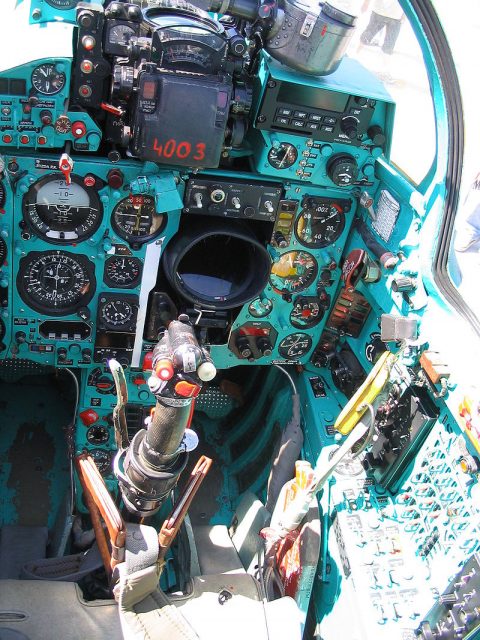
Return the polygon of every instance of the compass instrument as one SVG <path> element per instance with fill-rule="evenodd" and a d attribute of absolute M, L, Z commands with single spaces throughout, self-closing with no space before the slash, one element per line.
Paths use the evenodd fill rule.
<path fill-rule="evenodd" d="M 138 258 L 130 256 L 119 256 L 121 255 L 108 258 L 105 263 L 104 276 L 104 283 L 108 286 L 114 288 L 124 288 L 126 289 L 135 287 L 139 283 L 142 272 L 142 263 Z"/>
<path fill-rule="evenodd" d="M 49 251 L 47 252 L 32 252 L 22 259 L 17 277 L 17 287 L 22 300 L 31 308 L 46 315 L 68 315 L 87 305 L 90 301 L 95 291 L 94 265 L 84 256 L 61 251 Z"/>
<path fill-rule="evenodd" d="M 33 88 L 40 94 L 49 95 L 53 95 L 60 92 L 64 88 L 66 81 L 66 77 L 65 73 L 57 71 L 57 66 L 53 63 L 43 63 L 35 68 L 32 73 L 31 80 Z"/>
<path fill-rule="evenodd" d="M 115 232 L 122 238 L 133 244 L 142 244 L 149 241 L 157 236 L 163 230 L 167 219 L 165 214 L 160 214 L 156 213 L 155 200 L 152 196 L 130 196 L 120 201 L 113 211 L 111 221 L 112 226 Z"/>
<path fill-rule="evenodd" d="M 320 248 L 328 246 L 337 240 L 342 233 L 345 227 L 345 217 L 344 212 L 350 210 L 351 204 L 349 200 L 333 200 L 325 198 L 311 197 L 306 197 L 302 203 L 302 209 L 300 212 L 295 225 L 295 234 L 300 243 L 311 248 Z"/>
<path fill-rule="evenodd" d="M 304 251 L 290 251 L 280 256 L 279 260 L 272 265 L 270 277 L 271 284 L 276 291 L 280 293 L 293 293 L 303 291 L 313 284 L 317 276 L 318 270 L 318 265 L 313 255 Z"/>
<path fill-rule="evenodd" d="M 71 183 L 67 184 L 63 175 L 58 173 L 46 176 L 32 184 L 24 196 L 22 204 L 23 217 L 29 228 L 38 236 L 48 242 L 65 245 L 80 242 L 92 236 L 98 229 L 102 221 L 103 209 L 97 193 L 94 189 L 85 186 L 81 177 L 75 175 L 71 175 Z"/>
<path fill-rule="evenodd" d="M 278 352 L 281 357 L 291 360 L 300 358 L 307 353 L 311 349 L 313 342 L 312 338 L 308 335 L 304 333 L 294 333 L 285 337 L 278 345 Z"/>

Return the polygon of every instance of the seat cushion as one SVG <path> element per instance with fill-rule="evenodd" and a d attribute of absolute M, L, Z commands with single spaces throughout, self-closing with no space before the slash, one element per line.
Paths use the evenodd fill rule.
<path fill-rule="evenodd" d="M 0 580 L 0 628 L 13 630 L 25 635 L 30 640 L 73 640 L 108 640 L 123 638 L 116 604 L 113 600 L 103 601 L 85 602 L 76 583 L 29 580 Z"/>
<path fill-rule="evenodd" d="M 230 573 L 245 573 L 242 563 L 238 554 L 229 535 L 227 527 L 222 525 L 204 526 L 194 526 L 194 535 L 200 569 L 202 575 L 210 575 Z"/>

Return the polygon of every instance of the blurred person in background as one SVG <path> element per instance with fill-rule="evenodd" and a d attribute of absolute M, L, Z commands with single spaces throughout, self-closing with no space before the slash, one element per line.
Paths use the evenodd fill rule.
<path fill-rule="evenodd" d="M 365 45 L 372 46 L 377 46 L 373 38 L 385 28 L 385 35 L 381 47 L 383 52 L 389 55 L 393 54 L 394 48 L 399 35 L 402 23 L 404 18 L 404 14 L 397 0 L 374 0 L 372 4 L 372 9 L 369 22 L 366 28 L 360 36 L 360 42 Z M 369 3 L 365 3 L 364 10 Z"/>
<path fill-rule="evenodd" d="M 460 228 L 456 230 L 455 244 L 454 245 L 456 251 L 461 252 L 465 252 L 474 247 L 476 251 L 480 250 L 480 171 L 476 176 L 469 190 L 462 208 L 462 220 Z"/>

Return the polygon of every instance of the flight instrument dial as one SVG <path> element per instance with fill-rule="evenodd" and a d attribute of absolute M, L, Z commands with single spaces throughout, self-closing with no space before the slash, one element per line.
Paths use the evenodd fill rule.
<path fill-rule="evenodd" d="M 96 190 L 86 187 L 79 176 L 72 175 L 70 184 L 66 183 L 63 174 L 53 173 L 40 179 L 30 186 L 23 198 L 22 207 L 24 220 L 32 231 L 47 242 L 64 245 L 80 242 L 92 236 L 100 226 L 102 219 L 103 209 Z"/>
<path fill-rule="evenodd" d="M 44 63 L 35 68 L 32 73 L 31 80 L 33 88 L 39 93 L 46 95 L 53 95 L 59 92 L 64 88 L 66 81 L 65 73 L 58 71 L 56 65 L 52 63 Z"/>
<path fill-rule="evenodd" d="M 274 146 L 269 150 L 267 158 L 270 165 L 277 170 L 288 169 L 296 162 L 298 155 L 297 149 L 293 144 L 282 142 L 278 146 Z"/>
<path fill-rule="evenodd" d="M 279 343 L 278 350 L 280 356 L 286 359 L 293 360 L 298 359 L 307 353 L 311 349 L 313 342 L 312 338 L 308 335 L 304 333 L 294 333 L 287 336 Z"/>
<path fill-rule="evenodd" d="M 270 281 L 274 289 L 280 293 L 294 293 L 302 291 L 308 288 L 315 281 L 318 271 L 318 265 L 313 255 L 304 251 L 290 251 L 281 255 L 277 262 L 273 263 L 271 270 Z"/>
<path fill-rule="evenodd" d="M 22 259 L 17 277 L 17 288 L 22 299 L 29 307 L 46 315 L 67 315 L 75 312 L 90 301 L 95 291 L 94 265 L 83 256 L 61 251 L 48 251 L 46 252 L 32 252 Z"/>
<path fill-rule="evenodd" d="M 133 288 L 139 283 L 142 272 L 142 263 L 138 258 L 130 256 L 123 256 L 119 255 L 108 258 L 105 264 L 104 281 L 107 286 L 114 288 Z"/>
<path fill-rule="evenodd" d="M 132 195 L 120 201 L 113 211 L 112 216 L 111 223 L 114 230 L 118 235 L 132 244 L 141 244 L 149 241 L 157 236 L 164 228 L 166 221 L 166 216 L 161 213 L 157 213 L 154 198 L 150 196 Z"/>
<path fill-rule="evenodd" d="M 337 240 L 342 233 L 345 227 L 345 216 L 344 212 L 349 210 L 351 206 L 350 200 L 343 199 L 335 200 L 326 198 L 310 197 L 307 196 L 302 203 L 302 209 L 297 219 L 295 226 L 295 233 L 297 238 L 303 245 L 316 249 L 328 246 Z"/>

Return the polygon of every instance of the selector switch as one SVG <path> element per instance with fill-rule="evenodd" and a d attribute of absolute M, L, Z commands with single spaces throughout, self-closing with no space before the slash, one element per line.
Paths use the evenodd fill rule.
<path fill-rule="evenodd" d="M 270 356 L 272 353 L 273 349 L 269 339 L 266 337 L 261 337 L 257 338 L 256 343 L 257 348 L 263 356 Z"/>
<path fill-rule="evenodd" d="M 251 350 L 248 337 L 244 336 L 239 336 L 236 341 L 235 345 L 239 352 L 241 357 L 247 359 L 251 358 L 253 354 Z"/>

